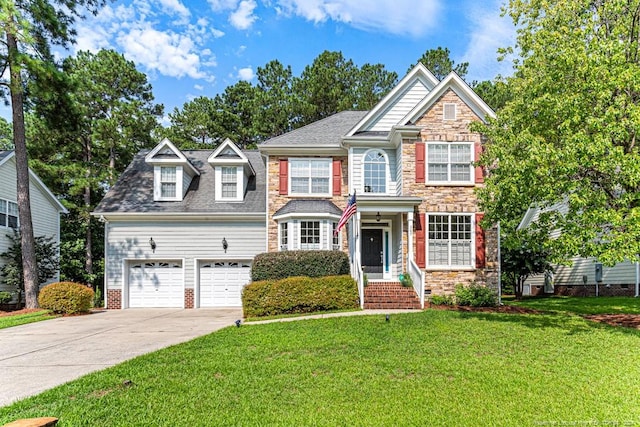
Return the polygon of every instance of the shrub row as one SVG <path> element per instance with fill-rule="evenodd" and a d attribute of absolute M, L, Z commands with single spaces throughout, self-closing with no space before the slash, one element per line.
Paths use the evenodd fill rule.
<path fill-rule="evenodd" d="M 46 286 L 39 292 L 38 300 L 40 307 L 61 314 L 72 314 L 86 312 L 91 308 L 94 296 L 94 292 L 91 288 L 81 284 L 72 282 L 57 282 Z"/>
<path fill-rule="evenodd" d="M 332 310 L 354 309 L 359 307 L 359 302 L 357 286 L 353 278 L 347 275 L 313 278 L 300 276 L 287 278 L 279 280 L 267 280 L 252 282 L 244 288 L 242 296 L 243 308 L 245 317 L 258 317 L 282 314 L 303 313 Z"/>
<path fill-rule="evenodd" d="M 451 295 L 443 296 L 435 295 L 431 297 L 430 302 L 435 305 L 453 305 L 477 307 L 488 307 L 497 305 L 497 299 L 495 293 L 490 289 L 485 286 L 473 284 L 468 286 L 458 284 L 455 288 L 455 293 L 452 297 Z"/>
<path fill-rule="evenodd" d="M 334 250 L 330 251 L 326 250 L 312 250 L 310 251 L 286 251 L 263 253 L 256 256 L 253 263 L 251 274 L 252 281 L 274 280 L 300 276 L 317 277 L 341 275 L 345 275 L 350 273 L 350 269 L 348 255 L 341 251 Z"/>

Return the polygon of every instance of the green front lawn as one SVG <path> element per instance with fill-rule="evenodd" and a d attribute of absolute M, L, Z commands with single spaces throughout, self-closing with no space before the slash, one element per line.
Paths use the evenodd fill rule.
<path fill-rule="evenodd" d="M 525 298 L 521 301 L 517 301 L 513 299 L 503 299 L 503 303 L 525 307 L 542 311 L 571 313 L 580 315 L 599 314 L 640 314 L 640 298 L 626 297 L 573 297 L 554 296 L 550 297 L 537 297 Z"/>
<path fill-rule="evenodd" d="M 352 426 L 408 425 L 445 426 L 622 425 L 640 424 L 640 363 L 640 331 L 605 326 L 574 317 L 551 315 L 518 315 L 430 310 L 408 314 L 392 314 L 388 323 L 383 316 L 357 316 L 231 327 L 193 341 L 149 354 L 0 409 L 0 424 L 22 417 L 59 416 L 59 426 L 272 426 L 335 425 Z"/>
<path fill-rule="evenodd" d="M 11 314 L 0 316 L 0 329 L 2 329 L 20 325 L 30 323 L 46 320 L 57 317 L 56 315 L 52 314 L 47 310 L 40 310 L 38 311 L 20 314 Z"/>

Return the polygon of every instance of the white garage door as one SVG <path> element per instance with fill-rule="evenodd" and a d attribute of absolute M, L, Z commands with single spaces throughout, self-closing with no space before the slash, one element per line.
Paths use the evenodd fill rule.
<path fill-rule="evenodd" d="M 242 306 L 241 297 L 242 289 L 250 280 L 250 274 L 251 266 L 250 261 L 213 261 L 201 264 L 200 269 L 200 307 L 238 307 Z"/>
<path fill-rule="evenodd" d="M 183 269 L 180 261 L 149 261 L 145 262 L 134 262 L 129 265 L 129 307 L 144 307 L 148 308 L 155 307 L 160 308 L 177 307 L 175 308 L 183 307 L 184 303 Z"/>

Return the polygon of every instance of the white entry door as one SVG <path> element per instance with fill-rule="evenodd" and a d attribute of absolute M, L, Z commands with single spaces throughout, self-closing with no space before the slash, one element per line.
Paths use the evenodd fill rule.
<path fill-rule="evenodd" d="M 183 270 L 181 261 L 142 261 L 129 263 L 129 307 L 134 308 L 140 307 L 151 308 L 182 308 L 184 304 Z"/>
<path fill-rule="evenodd" d="M 243 287 L 250 281 L 250 274 L 251 266 L 250 261 L 212 261 L 202 263 L 200 267 L 200 307 L 242 307 L 241 295 Z"/>

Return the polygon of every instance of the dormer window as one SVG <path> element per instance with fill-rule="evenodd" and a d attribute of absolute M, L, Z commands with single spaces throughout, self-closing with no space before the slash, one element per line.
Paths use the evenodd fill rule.
<path fill-rule="evenodd" d="M 222 186 L 221 191 L 221 195 L 223 199 L 233 199 L 237 198 L 237 167 L 221 167 L 221 184 Z"/>
<path fill-rule="evenodd" d="M 215 183 L 215 200 L 224 201 L 242 201 L 251 177 L 255 176 L 255 172 L 246 156 L 230 139 L 226 139 L 208 158 L 208 163 L 213 167 L 215 175 L 214 179 Z"/>
<path fill-rule="evenodd" d="M 153 187 L 154 201 L 182 201 L 188 189 L 193 178 L 199 175 L 199 171 L 195 168 L 182 152 L 175 147 L 168 139 L 165 139 L 145 156 L 145 162 L 153 167 Z"/>
<path fill-rule="evenodd" d="M 177 182 L 176 181 L 176 167 L 160 167 L 160 197 L 164 199 L 172 199 L 176 197 Z"/>

